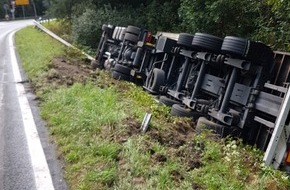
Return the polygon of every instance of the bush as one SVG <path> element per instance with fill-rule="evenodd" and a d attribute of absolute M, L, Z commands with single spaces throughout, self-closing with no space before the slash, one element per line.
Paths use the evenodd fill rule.
<path fill-rule="evenodd" d="M 261 16 L 255 21 L 257 22 L 256 26 L 256 30 L 253 36 L 256 40 L 259 40 L 272 45 L 273 49 L 278 50 L 286 51 L 290 51 L 290 17 L 289 13 L 290 9 L 290 1 L 279 1 L 271 0 L 264 2 L 260 2 L 259 6 L 260 14 Z"/>
<path fill-rule="evenodd" d="M 72 22 L 72 39 L 77 43 L 86 46 L 88 46 L 95 49 L 97 47 L 98 41 L 102 33 L 101 28 L 104 23 L 109 24 L 121 26 L 134 25 L 140 26 L 142 22 L 142 19 L 135 19 L 138 18 L 142 18 L 137 16 L 140 13 L 129 6 L 125 9 L 118 10 L 114 8 L 113 9 L 110 5 L 106 5 L 101 8 L 97 9 L 94 6 L 90 8 L 86 8 L 83 14 L 78 16 L 73 17 Z"/>
<path fill-rule="evenodd" d="M 81 15 L 79 17 L 75 17 L 73 20 L 72 25 L 72 38 L 74 42 L 87 46 L 92 46 L 90 47 L 95 48 L 97 43 L 97 39 L 99 38 L 100 34 L 100 27 L 97 22 L 94 21 L 97 17 L 96 11 L 93 9 L 86 8 L 85 12 Z"/>

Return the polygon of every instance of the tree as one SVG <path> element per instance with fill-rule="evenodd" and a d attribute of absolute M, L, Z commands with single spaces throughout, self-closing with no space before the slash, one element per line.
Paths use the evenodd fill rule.
<path fill-rule="evenodd" d="M 272 0 L 268 0 L 260 3 L 259 7 L 260 13 L 260 17 L 256 20 L 257 26 L 254 35 L 253 35 L 255 39 L 263 41 L 271 45 L 274 49 L 279 50 L 286 51 L 290 51 L 290 14 L 289 16 L 290 8 L 290 1 Z"/>
<path fill-rule="evenodd" d="M 43 0 L 45 5 L 49 5 L 48 14 L 56 18 L 63 18 L 73 25 L 72 30 L 73 38 L 78 42 L 92 47 L 96 47 L 96 40 L 92 40 L 92 36 L 97 39 L 100 35 L 100 28 L 103 23 L 125 26 L 130 24 L 145 28 L 151 31 L 186 32 L 193 34 L 197 32 L 209 33 L 221 37 L 231 35 L 253 39 L 262 41 L 271 45 L 276 49 L 285 50 L 290 50 L 290 24 L 290 1 L 282 0 L 265 0 L 261 1 L 251 0 L 158 0 Z M 86 31 L 86 35 L 80 33 Z"/>
<path fill-rule="evenodd" d="M 26 6 L 24 6 L 25 16 L 27 17 L 31 17 L 35 16 L 35 14 L 32 2 L 34 2 L 36 7 L 37 15 L 43 15 L 45 12 L 46 8 L 43 4 L 43 0 L 30 0 L 30 4 Z M 3 7 L 4 5 L 5 4 L 9 6 L 9 10 L 7 12 L 10 16 L 11 12 L 10 13 L 11 5 L 11 0 L 0 0 L 0 19 L 4 18 L 6 12 Z M 23 10 L 22 6 L 16 6 L 15 9 L 15 17 L 23 17 Z"/>
<path fill-rule="evenodd" d="M 46 0 L 48 2 L 45 4 L 49 4 L 50 6 L 47 13 L 50 16 L 58 18 L 64 18 L 69 20 L 70 21 L 71 21 L 73 14 L 73 10 L 76 5 L 76 8 L 78 4 L 82 5 L 83 4 L 90 4 L 91 2 L 91 0 L 49 0 L 50 1 Z"/>
<path fill-rule="evenodd" d="M 146 25 L 149 29 L 155 32 L 160 31 L 167 31 L 176 32 L 181 31 L 179 27 L 180 20 L 178 14 L 178 10 L 180 5 L 180 1 L 178 0 L 150 0 L 152 1 L 147 1 L 148 3 L 145 8 L 144 13 Z"/>
<path fill-rule="evenodd" d="M 6 14 L 6 13 L 10 14 L 10 1 L 6 0 L 0 0 L 0 19 L 4 19 Z M 5 4 L 5 9 L 4 7 Z"/>
<path fill-rule="evenodd" d="M 258 11 L 255 5 L 255 1 L 249 0 L 239 1 L 241 0 L 206 0 L 208 1 L 200 0 L 181 0 L 181 5 L 179 10 L 179 14 L 181 18 L 182 22 L 182 27 L 187 31 L 192 33 L 199 32 L 204 32 L 216 35 L 222 37 L 229 35 L 248 36 L 252 33 L 255 28 L 255 22 L 253 19 L 258 15 Z"/>

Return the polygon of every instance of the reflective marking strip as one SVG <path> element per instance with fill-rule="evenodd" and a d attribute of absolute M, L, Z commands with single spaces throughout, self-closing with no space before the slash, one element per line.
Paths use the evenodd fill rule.
<path fill-rule="evenodd" d="M 31 109 L 27 98 L 25 94 L 25 90 L 23 84 L 17 82 L 21 82 L 22 80 L 17 61 L 13 41 L 13 36 L 16 32 L 12 32 L 9 36 L 9 47 L 11 58 L 11 62 L 13 71 L 14 79 L 16 83 L 16 87 L 18 99 L 22 115 L 24 129 L 25 131 L 27 143 L 31 159 L 31 162 L 34 174 L 36 189 L 39 190 L 54 190 L 54 188 L 51 176 L 46 159 L 40 140 L 33 117 Z"/>
<path fill-rule="evenodd" d="M 287 156 L 285 160 L 287 163 L 288 164 L 290 164 L 290 150 L 287 151 Z"/>
<path fill-rule="evenodd" d="M 3 94 L 4 96 L 3 90 L 3 86 L 4 78 L 5 74 L 3 70 L 2 76 L 0 80 L 0 82 L 3 84 L 0 84 L 0 108 L 3 104 Z M 3 68 L 6 64 L 6 61 L 4 57 Z"/>

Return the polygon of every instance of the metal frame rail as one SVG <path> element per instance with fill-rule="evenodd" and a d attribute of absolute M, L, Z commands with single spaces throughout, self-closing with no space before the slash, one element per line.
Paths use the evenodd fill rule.
<path fill-rule="evenodd" d="M 265 163 L 267 166 L 271 165 L 275 168 L 278 169 L 281 164 L 287 149 L 287 142 L 289 138 L 290 132 L 290 124 L 286 125 L 286 120 L 289 114 L 290 106 L 290 91 L 288 87 L 288 91 L 285 97 L 281 107 L 281 110 L 276 121 L 273 133 L 265 153 L 264 158 Z"/>

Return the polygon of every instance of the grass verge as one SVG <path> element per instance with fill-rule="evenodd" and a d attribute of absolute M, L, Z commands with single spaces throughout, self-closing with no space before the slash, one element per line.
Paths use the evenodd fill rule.
<path fill-rule="evenodd" d="M 64 52 L 64 46 L 60 45 L 57 41 L 53 40 L 48 36 L 40 32 L 35 31 L 35 29 L 31 27 L 24 29 L 20 32 L 16 33 L 16 37 L 17 49 L 21 57 L 22 64 L 30 80 L 37 79 L 41 74 L 46 72 L 49 70 L 49 66 L 53 58 L 62 55 Z M 45 44 L 42 42 L 46 42 Z"/>
<path fill-rule="evenodd" d="M 40 99 L 41 114 L 46 121 L 53 140 L 57 144 L 59 157 L 63 160 L 65 177 L 71 189 L 182 189 L 290 189 L 289 179 L 283 172 L 262 166 L 262 153 L 257 149 L 244 145 L 239 140 L 225 139 L 220 139 L 208 131 L 198 134 L 194 130 L 194 122 L 188 119 L 170 117 L 169 108 L 157 104 L 152 97 L 133 84 L 114 80 L 104 71 L 96 70 L 93 75 L 88 71 L 86 80 L 79 80 L 83 77 L 70 78 L 73 82 L 60 82 L 68 79 L 62 70 L 77 66 L 77 72 L 68 72 L 71 77 L 80 76 L 76 74 L 82 72 L 81 60 L 68 61 L 72 55 L 59 44 L 40 32 L 32 28 L 26 28 L 16 34 L 17 47 L 24 67 Z M 142 134 L 139 130 L 142 118 L 147 111 L 154 114 L 148 133 Z M 40 44 L 38 39 L 42 39 Z"/>

